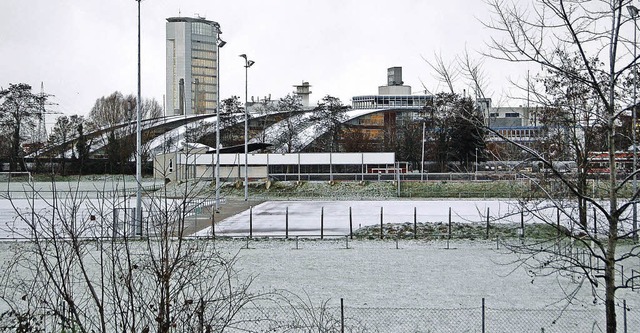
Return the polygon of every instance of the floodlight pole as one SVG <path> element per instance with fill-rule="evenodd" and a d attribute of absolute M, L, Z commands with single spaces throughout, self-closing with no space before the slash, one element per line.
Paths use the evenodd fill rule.
<path fill-rule="evenodd" d="M 244 153 L 245 157 L 244 170 L 244 200 L 248 202 L 248 115 L 249 117 L 248 108 L 248 68 L 252 66 L 255 62 L 247 58 L 246 54 L 241 54 L 240 57 L 244 58 L 245 62 L 245 107 L 244 114 L 245 112 L 244 133 Z"/>
<path fill-rule="evenodd" d="M 215 168 L 215 189 L 216 187 L 215 196 L 215 212 L 218 212 L 220 207 L 220 160 L 219 156 L 220 138 L 220 74 L 220 57 L 219 53 L 221 48 L 227 43 L 218 37 L 218 41 L 217 45 L 216 56 L 217 77 L 216 84 L 216 125 Z"/>
<path fill-rule="evenodd" d="M 142 102 L 141 97 L 141 43 L 140 6 L 141 0 L 134 0 L 138 2 L 138 58 L 137 64 L 138 68 L 137 75 L 137 94 L 136 111 L 137 115 L 136 126 L 136 181 L 137 185 L 136 192 L 136 199 L 135 224 L 138 229 L 137 233 L 142 237 L 142 208 L 141 202 L 142 160 L 141 118 L 141 106 Z"/>
<path fill-rule="evenodd" d="M 424 175 L 424 168 L 425 148 L 425 138 L 426 124 L 423 118 L 422 125 L 422 136 L 421 159 L 421 181 L 423 181 Z"/>
<path fill-rule="evenodd" d="M 475 151 L 475 171 L 474 176 L 475 180 L 477 180 L 478 166 L 478 149 L 476 146 Z"/>
<path fill-rule="evenodd" d="M 638 242 L 637 223 L 637 206 L 635 197 L 638 190 L 637 179 L 637 154 L 636 137 L 637 117 L 636 113 L 637 97 L 637 70 L 636 66 L 637 48 L 637 24 L 638 8 L 630 4 L 627 8 L 634 22 L 633 59 L 633 97 L 632 120 L 632 137 L 633 159 L 633 166 L 632 170 L 633 174 L 632 187 L 633 191 L 632 195 L 633 201 L 632 209 L 633 229 L 633 235 L 632 235 L 634 242 Z"/>

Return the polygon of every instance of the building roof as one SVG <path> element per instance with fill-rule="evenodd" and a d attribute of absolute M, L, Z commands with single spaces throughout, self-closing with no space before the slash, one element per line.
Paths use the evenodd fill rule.
<path fill-rule="evenodd" d="M 169 22 L 197 22 L 215 25 L 219 27 L 219 23 L 214 21 L 203 19 L 205 18 L 200 18 L 180 17 L 171 17 L 166 19 Z"/>

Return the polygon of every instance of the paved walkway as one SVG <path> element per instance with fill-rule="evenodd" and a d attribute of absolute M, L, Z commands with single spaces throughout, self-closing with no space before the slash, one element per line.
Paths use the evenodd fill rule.
<path fill-rule="evenodd" d="M 225 203 L 220 205 L 219 211 L 213 215 L 213 222 L 218 223 L 229 217 L 233 216 L 249 209 L 250 207 L 258 205 L 264 202 L 264 200 L 253 200 L 245 201 L 241 198 L 231 198 L 227 197 Z M 192 234 L 202 230 L 212 225 L 212 211 L 213 207 L 205 207 L 201 214 L 189 217 L 187 225 L 188 225 L 185 229 L 185 234 Z"/>

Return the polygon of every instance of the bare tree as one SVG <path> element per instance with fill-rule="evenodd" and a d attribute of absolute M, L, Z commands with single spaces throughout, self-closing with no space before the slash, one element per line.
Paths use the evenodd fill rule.
<path fill-rule="evenodd" d="M 146 99 L 143 101 L 142 108 L 141 112 L 144 119 L 158 118 L 163 116 L 163 111 L 162 107 L 158 101 L 154 98 L 150 99 Z"/>
<path fill-rule="evenodd" d="M 132 222 L 133 213 L 127 196 L 121 197 L 128 185 L 122 179 L 112 182 L 106 181 L 89 190 L 80 183 L 51 184 L 52 192 L 39 190 L 31 185 L 24 192 L 12 191 L 6 193 L 14 204 L 18 217 L 11 230 L 26 241 L 19 246 L 14 247 L 0 278 L 3 286 L 0 297 L 12 310 L 4 315 L 20 319 L 23 325 L 37 325 L 45 331 L 102 332 L 171 332 L 177 329 L 196 332 L 222 332 L 240 327 L 247 321 L 268 322 L 268 318 L 261 312 L 239 318 L 242 309 L 249 306 L 256 307 L 259 301 L 271 301 L 270 292 L 251 292 L 252 276 L 242 276 L 234 269 L 236 256 L 222 253 L 211 239 L 190 237 L 198 228 L 196 214 L 200 214 L 211 193 L 197 182 L 186 183 L 176 187 L 166 187 L 161 191 L 145 193 L 143 226 Z M 27 207 L 20 206 L 21 198 L 29 198 Z"/>
<path fill-rule="evenodd" d="M 110 95 L 101 97 L 97 99 L 89 114 L 90 120 L 98 126 L 114 126 L 126 122 L 132 121 L 136 119 L 137 105 L 137 99 L 133 94 L 125 95 L 118 91 Z M 162 107 L 155 98 L 150 99 L 143 99 L 141 110 L 142 119 L 157 118 L 162 116 Z"/>
<path fill-rule="evenodd" d="M 558 238 L 547 242 L 532 244 L 527 242 L 510 244 L 511 249 L 523 255 L 522 262 L 533 271 L 576 274 L 589 283 L 597 296 L 602 298 L 606 314 L 606 332 L 612 333 L 617 331 L 616 302 L 616 291 L 631 286 L 629 278 L 617 280 L 616 267 L 625 260 L 638 256 L 637 246 L 622 246 L 623 242 L 636 232 L 629 222 L 629 212 L 632 205 L 638 201 L 638 193 L 633 193 L 627 198 L 623 195 L 628 189 L 632 175 L 621 176 L 616 158 L 618 147 L 617 137 L 621 116 L 628 111 L 629 96 L 624 85 L 636 61 L 627 53 L 633 46 L 630 40 L 622 35 L 623 27 L 633 24 L 624 7 L 632 2 L 625 0 L 577 1 L 547 0 L 524 2 L 489 0 L 489 5 L 493 12 L 493 19 L 486 24 L 498 34 L 491 41 L 488 56 L 511 62 L 526 62 L 538 64 L 546 71 L 543 81 L 545 85 L 543 111 L 566 129 L 566 138 L 578 164 L 575 174 L 566 174 L 554 165 L 550 152 L 510 141 L 516 146 L 545 167 L 550 173 L 546 178 L 531 179 L 546 201 L 522 201 L 523 208 L 558 229 Z M 589 149 L 594 131 L 600 131 L 607 161 L 607 201 L 598 200 L 587 187 Z M 591 226 L 586 223 L 587 206 L 594 208 L 594 222 Z M 558 212 L 557 218 L 545 212 L 552 207 Z M 581 256 L 575 253 L 583 251 L 587 255 Z M 598 289 L 604 283 L 604 291 Z"/>

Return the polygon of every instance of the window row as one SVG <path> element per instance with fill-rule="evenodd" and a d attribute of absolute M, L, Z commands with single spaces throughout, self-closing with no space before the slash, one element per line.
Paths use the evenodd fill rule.
<path fill-rule="evenodd" d="M 207 101 L 216 100 L 216 96 L 215 92 L 209 93 L 211 92 L 205 92 L 199 91 L 197 95 L 197 98 L 199 102 L 202 101 Z M 195 97 L 196 93 L 192 95 Z M 193 98 L 191 99 L 195 100 L 195 98 Z"/>
<path fill-rule="evenodd" d="M 215 85 L 216 81 L 216 80 L 215 76 L 203 76 L 197 75 L 199 76 L 194 76 L 194 83 L 197 78 L 200 84 L 208 84 Z"/>
<path fill-rule="evenodd" d="M 197 35 L 193 35 L 191 39 L 193 44 L 201 43 L 202 44 L 215 44 L 217 38 L 213 36 L 207 36 Z"/>
<path fill-rule="evenodd" d="M 196 86 L 195 84 L 192 84 L 192 91 L 196 91 L 196 87 L 198 92 L 215 92 L 216 90 L 216 86 L 214 85 L 208 84 L 204 84 L 200 83 Z"/>
<path fill-rule="evenodd" d="M 192 59 L 192 66 L 207 67 L 215 67 L 215 62 L 214 60 L 202 59 Z"/>
<path fill-rule="evenodd" d="M 200 110 L 204 108 L 209 109 L 214 109 L 216 104 L 215 105 L 216 101 L 214 100 L 204 100 L 206 101 L 199 100 L 198 103 L 198 109 Z M 195 105 L 195 99 L 192 99 L 192 105 Z"/>
<path fill-rule="evenodd" d="M 215 69 L 213 68 L 208 68 L 192 66 L 192 75 L 195 76 L 201 75 L 204 76 L 214 76 L 215 74 Z"/>
<path fill-rule="evenodd" d="M 215 59 L 215 52 L 211 50 L 194 50 L 192 53 L 192 58 L 209 59 Z"/>
<path fill-rule="evenodd" d="M 214 33 L 214 27 L 211 25 L 206 23 L 200 22 L 192 22 L 191 26 L 191 30 L 192 34 L 207 35 L 213 35 Z"/>
<path fill-rule="evenodd" d="M 215 51 L 215 45 L 213 42 L 209 43 L 210 42 L 204 42 L 195 40 L 192 44 L 192 49 L 196 50 Z"/>

